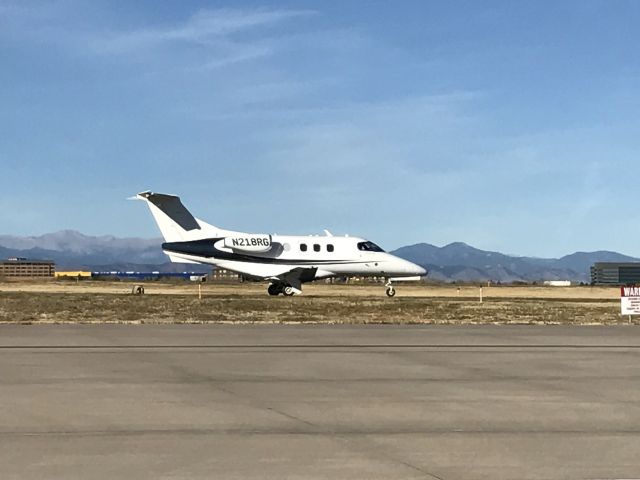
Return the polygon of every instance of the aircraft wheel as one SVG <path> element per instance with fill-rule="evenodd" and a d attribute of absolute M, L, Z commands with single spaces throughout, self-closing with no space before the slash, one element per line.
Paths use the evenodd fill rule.
<path fill-rule="evenodd" d="M 394 288 L 395 287 L 389 286 L 386 290 L 386 294 L 388 297 L 392 297 L 395 296 L 396 292 Z"/>
<path fill-rule="evenodd" d="M 282 293 L 282 288 L 280 285 L 276 284 L 270 284 L 268 288 L 268 294 L 272 296 L 276 296 Z"/>
<path fill-rule="evenodd" d="M 283 291 L 284 295 L 289 296 L 295 295 L 294 294 L 294 289 L 290 286 L 286 286 Z"/>

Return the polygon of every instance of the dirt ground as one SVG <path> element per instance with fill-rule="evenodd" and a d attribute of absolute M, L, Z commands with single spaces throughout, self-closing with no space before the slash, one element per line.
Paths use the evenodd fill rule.
<path fill-rule="evenodd" d="M 266 292 L 266 283 L 225 284 L 202 284 L 202 299 L 198 300 L 198 285 L 193 283 L 175 283 L 145 282 L 145 295 L 131 295 L 132 283 L 127 282 L 53 281 L 49 282 L 0 282 L 0 323 L 235 323 L 302 323 L 459 324 L 608 324 L 629 323 L 628 317 L 621 317 L 619 307 L 619 289 L 608 287 L 547 287 L 499 286 L 482 288 L 483 302 L 479 302 L 480 288 L 476 286 L 398 284 L 396 298 L 386 298 L 383 285 L 337 285 L 315 284 L 305 285 L 303 295 L 292 297 L 269 297 Z"/>
<path fill-rule="evenodd" d="M 563 287 L 525 286 L 492 286 L 482 285 L 482 294 L 484 299 L 495 298 L 500 299 L 511 298 L 610 300 L 619 299 L 620 292 L 617 287 L 599 287 L 585 286 Z M 130 293 L 134 282 L 85 281 L 77 282 L 71 281 L 36 281 L 0 282 L 0 292 L 68 293 L 73 294 L 89 293 L 122 294 Z M 396 283 L 397 297 L 418 297 L 431 298 L 438 297 L 479 299 L 480 286 L 436 285 L 409 283 Z M 304 285 L 303 297 L 313 296 L 350 297 L 385 297 L 385 287 L 381 284 L 333 284 L 313 283 Z M 266 295 L 267 283 L 205 283 L 200 286 L 204 296 L 250 295 Z M 163 282 L 151 281 L 140 283 L 145 289 L 145 294 L 158 295 L 198 295 L 198 284 L 187 282 Z"/>

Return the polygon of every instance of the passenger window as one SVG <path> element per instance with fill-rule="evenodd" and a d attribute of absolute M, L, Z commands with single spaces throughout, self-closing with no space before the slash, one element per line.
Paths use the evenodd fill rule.
<path fill-rule="evenodd" d="M 321 249 L 319 244 L 314 244 L 313 248 L 315 252 L 320 252 Z"/>
<path fill-rule="evenodd" d="M 329 252 L 333 252 L 334 250 L 334 246 L 332 244 L 328 244 L 327 247 L 327 251 Z"/>
<path fill-rule="evenodd" d="M 304 252 L 308 251 L 307 250 L 307 245 L 305 243 L 301 243 L 303 244 L 300 244 L 300 250 Z"/>

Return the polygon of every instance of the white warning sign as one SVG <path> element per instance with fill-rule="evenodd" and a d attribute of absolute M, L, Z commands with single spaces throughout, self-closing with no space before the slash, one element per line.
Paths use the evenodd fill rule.
<path fill-rule="evenodd" d="M 627 287 L 621 287 L 621 311 L 622 315 L 640 315 L 640 286 L 631 286 Z"/>

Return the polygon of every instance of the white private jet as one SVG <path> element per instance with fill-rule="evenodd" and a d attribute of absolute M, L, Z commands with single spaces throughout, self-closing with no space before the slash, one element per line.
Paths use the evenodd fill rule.
<path fill-rule="evenodd" d="M 132 198 L 146 201 L 165 240 L 161 247 L 173 262 L 209 264 L 238 273 L 251 280 L 269 280 L 268 294 L 275 296 L 282 294 L 289 296 L 302 293 L 302 283 L 320 279 L 351 276 L 373 276 L 386 278 L 386 293 L 390 298 L 396 294 L 392 282 L 402 280 L 417 280 L 428 273 L 425 269 L 415 264 L 385 252 L 375 244 L 362 238 L 345 236 L 337 238 L 325 230 L 326 236 L 290 236 L 246 233 L 221 229 L 194 217 L 184 206 L 177 196 L 146 191 Z"/>

